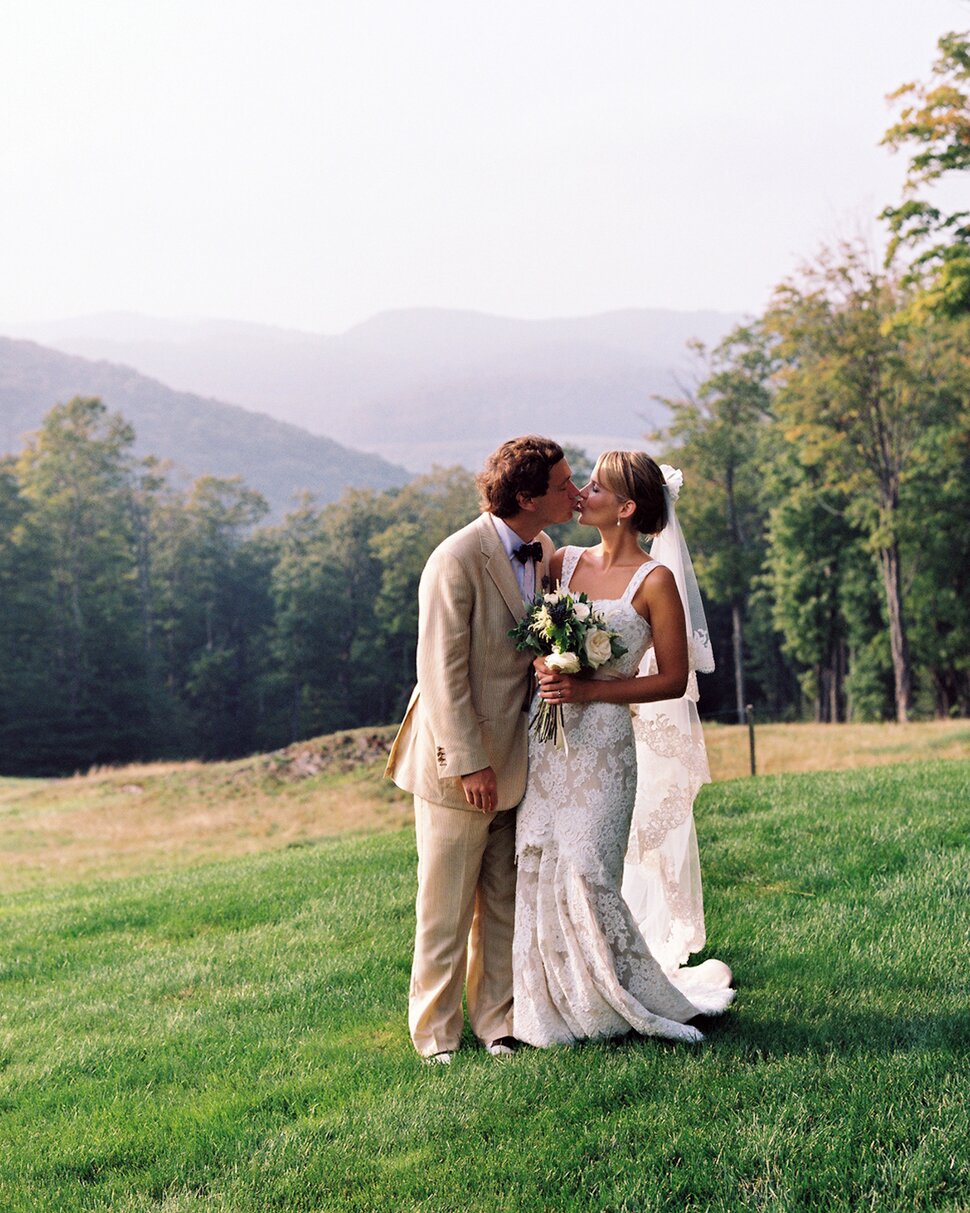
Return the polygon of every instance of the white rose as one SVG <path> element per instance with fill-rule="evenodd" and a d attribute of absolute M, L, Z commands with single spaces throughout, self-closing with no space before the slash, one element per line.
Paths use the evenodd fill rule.
<path fill-rule="evenodd" d="M 612 655 L 612 650 L 610 636 L 606 631 L 596 629 L 591 631 L 586 635 L 585 646 L 586 655 L 592 667 L 597 668 L 609 660 Z"/>
<path fill-rule="evenodd" d="M 580 658 L 576 653 L 570 652 L 554 653 L 544 656 L 544 663 L 549 670 L 572 674 L 579 673 L 581 668 Z"/>
<path fill-rule="evenodd" d="M 555 592 L 544 594 L 544 602 L 549 605 L 554 605 L 560 602 L 561 596 L 560 592 Z"/>
<path fill-rule="evenodd" d="M 576 619 L 583 622 L 590 616 L 591 610 L 587 604 L 577 600 L 573 605 L 573 611 Z"/>

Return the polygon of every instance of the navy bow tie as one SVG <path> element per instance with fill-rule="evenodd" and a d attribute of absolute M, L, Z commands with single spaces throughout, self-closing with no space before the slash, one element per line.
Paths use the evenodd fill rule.
<path fill-rule="evenodd" d="M 542 559 L 542 546 L 538 541 L 530 544 L 523 544 L 514 550 L 512 554 L 514 558 L 518 559 L 523 565 L 528 561 L 540 562 Z"/>

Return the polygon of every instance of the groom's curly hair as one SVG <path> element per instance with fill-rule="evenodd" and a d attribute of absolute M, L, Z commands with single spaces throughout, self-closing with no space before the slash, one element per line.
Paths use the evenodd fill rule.
<path fill-rule="evenodd" d="M 528 435 L 508 440 L 489 456 L 483 470 L 476 478 L 482 509 L 504 519 L 514 516 L 521 509 L 518 496 L 541 497 L 548 491 L 550 469 L 564 458 L 563 448 L 551 439 L 536 435 Z"/>

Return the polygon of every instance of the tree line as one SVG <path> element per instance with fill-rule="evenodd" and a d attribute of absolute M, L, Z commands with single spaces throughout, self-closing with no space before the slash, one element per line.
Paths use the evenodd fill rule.
<path fill-rule="evenodd" d="M 157 461 L 132 456 L 133 430 L 98 399 L 79 397 L 53 408 L 19 457 L 0 462 L 0 772 L 53 773 L 136 759 L 237 756 L 340 728 L 390 721 L 400 712 L 413 679 L 417 578 L 429 548 L 475 513 L 473 476 L 462 470 L 437 472 L 397 491 L 349 490 L 338 503 L 319 508 L 307 499 L 279 525 L 266 525 L 267 502 L 237 478 L 200 477 L 190 488 L 177 488 Z"/>
<path fill-rule="evenodd" d="M 915 145 L 902 202 L 883 213 L 890 232 L 884 259 L 857 241 L 824 251 L 778 289 L 764 314 L 739 327 L 713 350 L 701 350 L 697 388 L 667 401 L 670 422 L 651 442 L 655 456 L 683 467 L 687 482 L 678 507 L 705 596 L 720 668 L 702 681 L 702 716 L 739 719 L 748 701 L 765 717 L 830 721 L 965 715 L 970 711 L 970 234 L 966 213 L 944 214 L 926 196 L 934 181 L 970 168 L 970 46 L 966 35 L 946 35 L 930 81 L 901 89 L 902 113 L 885 138 L 896 149 Z M 280 523 L 269 525 L 267 502 L 239 479 L 204 477 L 183 488 L 157 460 L 134 458 L 132 427 L 97 399 L 79 397 L 54 407 L 20 455 L 0 461 L 0 774 L 55 773 L 138 759 L 235 757 L 334 730 L 395 721 L 413 684 L 419 574 L 432 547 L 478 512 L 473 475 L 462 469 L 438 469 L 401 489 L 350 492 L 323 508 L 307 498 Z M 554 536 L 558 542 L 591 542 L 596 535 L 572 523 Z M 589 473 L 586 453 L 569 451 L 577 476 Z"/>
<path fill-rule="evenodd" d="M 780 716 L 793 711 L 792 678 L 817 720 L 892 718 L 903 722 L 915 711 L 942 716 L 970 711 L 970 540 L 970 211 L 943 211 L 933 188 L 970 170 L 970 33 L 943 36 L 929 81 L 906 84 L 892 96 L 902 109 L 882 141 L 893 149 L 911 151 L 901 202 L 882 211 L 889 237 L 881 258 L 864 241 L 846 241 L 822 252 L 776 289 L 766 313 L 733 331 L 714 351 L 698 351 L 705 363 L 697 390 L 670 401 L 671 424 L 657 440 L 672 439 L 700 491 L 685 496 L 684 511 L 699 557 L 699 580 L 710 598 L 730 619 L 735 711 L 751 696 Z"/>

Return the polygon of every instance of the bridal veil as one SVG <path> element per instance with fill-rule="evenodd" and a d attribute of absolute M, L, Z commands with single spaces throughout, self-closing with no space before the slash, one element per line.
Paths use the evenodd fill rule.
<path fill-rule="evenodd" d="M 686 694 L 680 699 L 635 705 L 633 722 L 638 768 L 637 792 L 621 890 L 652 953 L 667 973 L 673 973 L 705 945 L 705 932 L 701 876 L 692 805 L 701 786 L 711 780 L 698 708 L 697 672 L 711 672 L 715 667 L 704 611 L 693 567 L 676 515 L 675 505 L 683 480 L 682 472 L 667 465 L 660 465 L 665 478 L 668 512 L 668 524 L 653 541 L 650 555 L 671 570 L 681 595 L 687 623 L 690 672 Z M 642 675 L 657 672 L 652 646 L 645 654 L 638 673 Z"/>

